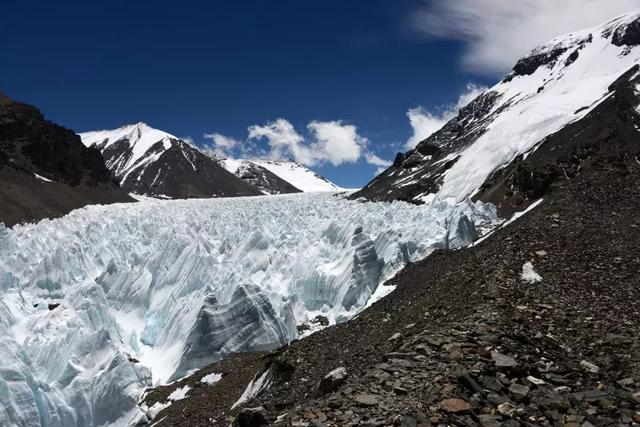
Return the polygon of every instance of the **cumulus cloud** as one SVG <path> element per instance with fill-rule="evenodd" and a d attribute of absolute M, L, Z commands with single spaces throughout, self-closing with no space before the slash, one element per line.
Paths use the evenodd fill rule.
<path fill-rule="evenodd" d="M 488 89 L 486 87 L 469 83 L 465 90 L 454 104 L 446 105 L 439 108 L 437 112 L 430 112 L 421 107 L 412 108 L 407 111 L 407 115 L 414 134 L 408 139 L 405 145 L 405 149 L 412 149 L 420 142 L 438 130 L 445 124 L 456 116 L 459 110 L 470 102 L 482 93 Z"/>
<path fill-rule="evenodd" d="M 196 147 L 196 145 L 192 137 L 188 136 L 184 136 L 180 138 L 180 139 L 184 141 L 188 144 L 192 146 Z"/>
<path fill-rule="evenodd" d="M 309 146 L 316 154 L 316 158 L 321 161 L 328 161 L 335 166 L 345 163 L 352 163 L 357 161 L 361 156 L 363 149 L 368 143 L 367 139 L 358 135 L 356 127 L 352 125 L 346 125 L 339 121 L 322 122 L 316 121 L 312 121 L 307 127 L 317 141 Z"/>
<path fill-rule="evenodd" d="M 297 132 L 292 124 L 286 119 L 280 118 L 263 126 L 257 125 L 250 126 L 248 129 L 249 134 L 247 138 L 257 140 L 262 139 L 266 139 L 270 147 L 270 157 L 273 159 L 280 159 L 290 157 L 303 164 L 308 165 L 316 164 L 316 155 L 311 149 L 303 144 L 305 138 Z"/>
<path fill-rule="evenodd" d="M 412 15 L 412 26 L 420 32 L 430 37 L 460 40 L 466 44 L 466 50 L 462 59 L 463 65 L 471 71 L 493 75 L 507 72 L 514 65 L 515 61 L 537 46 L 550 40 L 558 35 L 598 24 L 640 6 L 637 0 L 522 0 L 516 1 L 494 0 L 432 0 Z"/>
<path fill-rule="evenodd" d="M 379 174 L 385 170 L 390 166 L 392 162 L 381 158 L 375 154 L 370 152 L 365 152 L 365 159 L 367 163 L 372 165 L 377 166 L 376 174 Z"/>
<path fill-rule="evenodd" d="M 230 137 L 228 137 L 218 133 L 205 133 L 203 137 L 210 140 L 210 146 L 206 147 L 208 151 L 218 157 L 223 158 L 229 157 L 231 151 L 235 148 L 240 146 L 240 142 Z"/>
<path fill-rule="evenodd" d="M 275 159 L 292 158 L 303 165 L 312 166 L 327 162 L 335 166 L 356 162 L 362 158 L 368 163 L 378 166 L 388 163 L 366 150 L 369 144 L 368 139 L 358 134 L 356 126 L 337 121 L 312 121 L 307 126 L 309 140 L 295 130 L 294 126 L 285 119 L 281 118 L 265 125 L 253 125 L 248 128 L 249 140 L 256 140 L 265 139 L 270 146 L 269 157 Z"/>

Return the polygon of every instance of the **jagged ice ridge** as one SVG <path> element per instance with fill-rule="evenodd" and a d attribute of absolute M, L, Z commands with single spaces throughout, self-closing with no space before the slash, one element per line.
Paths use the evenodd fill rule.
<path fill-rule="evenodd" d="M 19 425 L 126 425 L 147 416 L 136 406 L 145 387 L 166 382 L 237 351 L 271 348 L 298 338 L 296 325 L 322 313 L 333 322 L 347 319 L 389 290 L 381 284 L 409 262 L 418 260 L 440 246 L 461 247 L 476 239 L 478 227 L 490 226 L 496 220 L 494 206 L 466 201 L 454 207 L 440 201 L 418 207 L 407 203 L 362 203 L 331 194 L 318 193 L 248 198 L 151 201 L 79 209 L 62 218 L 6 229 L 0 225 L 0 358 L 0 418 Z"/>

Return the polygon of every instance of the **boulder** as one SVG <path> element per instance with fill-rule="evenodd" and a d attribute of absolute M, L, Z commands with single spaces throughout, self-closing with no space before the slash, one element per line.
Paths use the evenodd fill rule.
<path fill-rule="evenodd" d="M 348 376 L 348 371 L 344 367 L 340 367 L 328 373 L 320 382 L 318 386 L 318 391 L 323 395 L 331 392 L 335 390 L 345 382 Z"/>

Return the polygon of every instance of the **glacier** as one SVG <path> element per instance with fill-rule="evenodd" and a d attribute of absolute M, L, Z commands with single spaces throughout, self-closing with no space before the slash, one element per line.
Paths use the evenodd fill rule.
<path fill-rule="evenodd" d="M 438 248 L 466 246 L 497 222 L 494 205 L 465 200 L 457 204 L 433 199 L 421 207 L 403 202 L 373 203 L 346 200 L 343 194 L 305 193 L 291 195 L 227 199 L 145 200 L 135 203 L 84 207 L 61 218 L 7 228 L 0 224 L 0 343 L 0 419 L 14 426 L 76 426 L 131 425 L 149 418 L 137 405 L 146 388 L 174 380 L 234 352 L 270 349 L 299 338 L 297 326 L 322 313 L 332 324 L 350 318 L 386 292 L 383 283 L 408 263 L 419 260 Z"/>

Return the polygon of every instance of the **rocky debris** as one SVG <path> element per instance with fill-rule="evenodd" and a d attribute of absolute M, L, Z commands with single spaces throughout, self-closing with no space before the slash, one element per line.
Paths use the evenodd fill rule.
<path fill-rule="evenodd" d="M 586 360 L 582 360 L 580 363 L 580 366 L 587 371 L 591 373 L 597 374 L 600 371 L 599 367 L 592 363 Z"/>
<path fill-rule="evenodd" d="M 240 411 L 236 417 L 233 423 L 233 427 L 260 427 L 268 425 L 267 415 L 265 409 L 262 407 L 257 407 L 255 408 L 245 408 Z"/>
<path fill-rule="evenodd" d="M 355 403 L 361 406 L 377 406 L 379 402 L 377 397 L 371 394 L 364 393 L 360 393 L 355 395 L 352 399 L 353 399 Z"/>
<path fill-rule="evenodd" d="M 440 406 L 444 411 L 452 413 L 466 412 L 471 410 L 471 405 L 467 402 L 461 399 L 457 398 L 450 398 L 444 400 L 440 402 Z"/>
<path fill-rule="evenodd" d="M 339 367 L 328 374 L 321 380 L 318 386 L 318 390 L 323 395 L 333 391 L 345 382 L 348 376 L 347 370 L 343 367 Z"/>
<path fill-rule="evenodd" d="M 497 368 L 514 367 L 518 365 L 517 361 L 513 358 L 502 354 L 496 351 L 491 352 L 491 356 Z"/>

